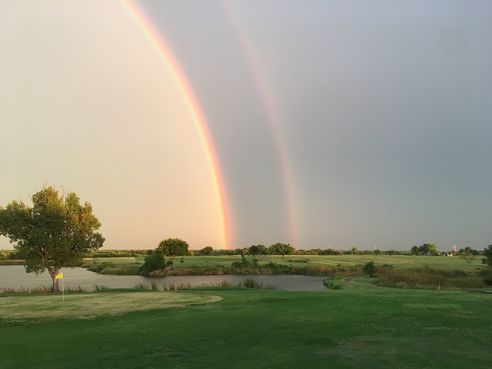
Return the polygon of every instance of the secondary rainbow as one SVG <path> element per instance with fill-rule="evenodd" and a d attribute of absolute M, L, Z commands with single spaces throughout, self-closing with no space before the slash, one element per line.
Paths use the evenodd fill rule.
<path fill-rule="evenodd" d="M 144 32 L 153 46 L 156 48 L 163 61 L 171 72 L 176 82 L 188 105 L 200 137 L 204 146 L 214 181 L 216 196 L 220 211 L 221 234 L 225 248 L 232 248 L 232 235 L 230 227 L 229 216 L 226 199 L 226 193 L 217 155 L 204 113 L 187 78 L 164 38 L 153 26 L 137 3 L 133 0 L 124 0 L 124 4 L 127 10 Z"/>
<path fill-rule="evenodd" d="M 292 171 L 289 165 L 287 150 L 283 133 L 279 122 L 279 118 L 265 80 L 262 76 L 261 69 L 254 55 L 253 50 L 249 42 L 242 29 L 235 13 L 227 0 L 221 1 L 227 19 L 229 19 L 231 25 L 234 29 L 236 34 L 242 51 L 254 81 L 264 108 L 273 138 L 276 154 L 279 162 L 283 185 L 283 189 L 289 230 L 289 242 L 295 245 L 297 242 L 297 227 L 296 214 L 294 206 L 294 195 Z"/>

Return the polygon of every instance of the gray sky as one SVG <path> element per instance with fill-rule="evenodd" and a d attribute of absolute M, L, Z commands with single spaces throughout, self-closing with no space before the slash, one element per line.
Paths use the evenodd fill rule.
<path fill-rule="evenodd" d="M 168 1 L 146 0 L 138 2 L 160 34 L 165 39 L 185 73 L 205 113 L 225 183 L 234 247 L 293 240 L 297 247 L 409 249 L 412 245 L 432 241 L 442 249 L 450 249 L 453 243 L 480 248 L 492 243 L 492 141 L 492 3 L 488 1 L 308 1 L 268 0 L 221 1 L 181 0 Z M 85 14 L 73 14 L 72 22 L 52 31 L 56 34 L 65 27 L 78 28 L 60 51 L 66 67 L 77 61 L 69 55 L 81 54 L 108 79 L 104 98 L 126 107 L 137 106 L 138 112 L 106 110 L 105 120 L 95 113 L 94 131 L 109 139 L 116 132 L 122 136 L 118 145 L 109 141 L 92 143 L 96 153 L 113 152 L 105 164 L 80 158 L 56 175 L 33 174 L 29 164 L 14 165 L 44 148 L 23 148 L 23 154 L 7 156 L 17 144 L 10 141 L 11 136 L 24 139 L 40 124 L 31 119 L 32 105 L 22 94 L 13 99 L 12 92 L 30 72 L 30 86 L 44 86 L 48 94 L 55 94 L 47 81 L 63 77 L 48 74 L 14 46 L 21 43 L 45 56 L 48 38 L 33 39 L 19 23 L 37 24 L 43 30 L 64 14 L 60 11 L 41 16 L 32 9 L 29 23 L 25 11 L 17 10 L 0 40 L 11 45 L 10 62 L 3 65 L 3 74 L 9 76 L 10 85 L 1 90 L 0 114 L 2 131 L 2 161 L 7 157 L 13 164 L 0 163 L 1 170 L 19 168 L 0 190 L 0 204 L 36 190 L 45 183 L 64 185 L 84 195 L 103 211 L 109 248 L 150 247 L 161 238 L 178 236 L 191 240 L 194 247 L 220 244 L 216 221 L 203 220 L 216 211 L 206 171 L 198 143 L 184 142 L 193 133 L 172 94 L 175 88 L 138 33 L 127 14 L 81 2 Z M 64 138 L 75 132 L 72 157 L 84 156 L 80 132 L 87 132 L 86 120 L 76 119 L 52 128 Z M 95 165 L 118 195 L 94 179 L 79 181 L 71 173 Z M 296 238 L 291 240 L 285 185 L 293 188 L 291 197 Z M 66 99 L 80 89 L 81 79 L 72 76 L 71 87 L 61 82 Z M 187 174 L 189 179 L 162 193 L 163 184 Z M 278 129 L 272 129 L 269 105 L 278 118 Z M 127 193 L 136 199 L 123 206 L 117 201 Z M 86 108 L 76 103 L 71 114 L 88 113 Z M 127 129 L 125 134 L 117 129 L 122 118 L 128 119 Z M 163 128 L 162 144 L 149 144 Z M 288 177 L 282 175 L 282 154 L 288 165 Z M 125 150 L 138 132 L 139 139 L 133 150 Z M 139 216 L 123 217 L 137 204 Z M 6 97 L 21 107 L 16 111 L 4 101 Z M 175 211 L 180 201 L 190 204 L 180 211 Z M 45 129 L 40 129 L 33 141 L 44 137 Z M 95 93 L 95 85 L 86 87 L 87 93 Z M 47 162 L 59 163 L 53 154 Z M 74 46 L 78 36 L 86 41 Z M 278 142 L 286 149 L 283 153 L 277 149 Z M 14 67 L 24 60 L 25 69 Z M 128 164 L 134 171 L 123 171 Z M 106 34 L 105 43 L 97 41 Z M 164 127 L 156 128 L 164 118 Z"/>
<path fill-rule="evenodd" d="M 444 247 L 457 243 L 482 247 L 492 241 L 491 221 L 492 169 L 488 158 L 492 152 L 492 91 L 491 2 L 480 1 L 228 1 L 228 8 L 236 15 L 232 19 L 221 2 L 179 1 L 146 1 L 141 2 L 184 66 L 207 113 L 219 150 L 239 227 L 237 236 L 250 242 L 261 239 L 282 238 L 276 232 L 286 217 L 275 216 L 281 196 L 278 168 L 265 113 L 240 43 L 237 28 L 246 36 L 279 115 L 293 173 L 299 244 L 306 247 L 348 247 L 358 244 L 362 247 L 405 248 L 419 242 L 432 241 Z"/>

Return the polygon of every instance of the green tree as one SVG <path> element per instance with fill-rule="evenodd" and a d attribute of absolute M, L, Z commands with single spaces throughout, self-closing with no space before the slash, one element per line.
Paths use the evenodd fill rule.
<path fill-rule="evenodd" d="M 492 267 L 492 245 L 489 245 L 488 248 L 484 249 L 484 253 L 483 251 L 485 258 L 483 259 L 483 263 L 489 265 L 487 266 Z"/>
<path fill-rule="evenodd" d="M 263 245 L 253 245 L 249 247 L 248 252 L 251 256 L 262 255 L 266 255 L 268 252 L 268 248 Z"/>
<path fill-rule="evenodd" d="M 376 271 L 376 267 L 373 261 L 370 261 L 364 265 L 363 268 L 364 273 L 368 274 L 370 277 L 374 277 L 373 276 Z"/>
<path fill-rule="evenodd" d="M 353 247 L 352 246 L 351 253 L 352 255 L 356 255 L 360 253 L 358 249 L 359 248 Z"/>
<path fill-rule="evenodd" d="M 187 242 L 177 238 L 172 239 L 167 239 L 160 242 L 157 249 L 158 249 L 166 256 L 172 256 L 170 257 L 179 256 L 185 256 L 190 254 L 188 250 L 189 246 Z"/>
<path fill-rule="evenodd" d="M 202 248 L 199 253 L 204 256 L 212 256 L 214 254 L 214 250 L 211 246 L 207 246 L 203 248 Z"/>
<path fill-rule="evenodd" d="M 285 257 L 285 255 L 289 255 L 294 254 L 295 250 L 296 249 L 289 244 L 280 243 L 276 243 L 271 245 L 268 249 L 269 253 L 275 255 L 282 255 L 282 257 Z"/>
<path fill-rule="evenodd" d="M 419 247 L 419 250 L 420 254 L 425 255 L 429 255 L 434 256 L 439 254 L 438 250 L 436 245 L 431 243 L 424 243 L 423 245 Z"/>
<path fill-rule="evenodd" d="M 411 249 L 411 253 L 414 255 L 426 255 L 435 256 L 439 254 L 439 252 L 436 245 L 431 243 L 424 243 L 423 245 L 419 246 L 413 246 Z"/>
<path fill-rule="evenodd" d="M 40 274 L 46 269 L 52 279 L 52 291 L 59 291 L 58 281 L 55 277 L 63 267 L 72 267 L 78 265 L 82 260 L 83 256 L 102 247 L 104 239 L 100 233 L 96 232 L 101 225 L 98 219 L 93 215 L 92 206 L 87 201 L 81 206 L 79 197 L 74 193 L 61 194 L 52 187 L 46 187 L 32 196 L 32 208 L 22 202 L 13 201 L 4 208 L 0 208 L 0 235 L 6 236 L 26 262 L 26 272 Z"/>
<path fill-rule="evenodd" d="M 162 270 L 169 264 L 166 264 L 165 258 L 162 252 L 159 250 L 157 251 L 150 251 L 146 256 L 144 260 L 144 264 L 142 265 L 141 270 L 142 274 L 147 275 L 153 272 Z"/>

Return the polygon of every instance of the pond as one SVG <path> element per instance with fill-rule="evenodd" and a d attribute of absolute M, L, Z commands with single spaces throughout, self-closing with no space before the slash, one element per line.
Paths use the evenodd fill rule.
<path fill-rule="evenodd" d="M 86 290 L 93 290 L 96 285 L 112 288 L 132 288 L 140 284 L 150 287 L 152 282 L 156 283 L 160 289 L 168 288 L 172 286 L 178 287 L 183 286 L 189 287 L 216 286 L 223 282 L 237 285 L 247 278 L 253 279 L 264 287 L 289 291 L 316 291 L 325 290 L 323 283 L 324 277 L 293 275 L 225 275 L 201 276 L 176 276 L 150 279 L 142 276 L 101 275 L 82 268 L 63 268 L 65 288 L 75 288 L 80 287 Z M 0 290 L 4 288 L 30 288 L 51 286 L 51 280 L 47 272 L 37 276 L 32 273 L 26 273 L 23 266 L 0 266 Z"/>

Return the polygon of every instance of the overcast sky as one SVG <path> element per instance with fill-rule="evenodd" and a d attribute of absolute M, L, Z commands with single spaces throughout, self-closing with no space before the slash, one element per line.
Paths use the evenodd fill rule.
<path fill-rule="evenodd" d="M 346 1 L 259 1 L 144 0 L 137 2 L 161 37 L 165 39 L 186 76 L 206 116 L 224 182 L 233 247 L 248 246 L 253 243 L 291 242 L 301 248 L 358 248 L 404 249 L 430 240 L 445 250 L 454 245 L 482 248 L 492 242 L 492 5 L 491 1 Z M 51 2 L 3 1 L 0 16 L 0 206 L 13 199 L 24 199 L 47 183 L 78 192 L 84 200 L 91 201 L 102 222 L 108 248 L 149 248 L 165 237 L 187 238 L 195 249 L 208 245 L 224 248 L 219 209 L 206 156 L 187 106 L 169 69 L 121 2 L 75 1 L 69 5 L 60 0 Z M 3 238 L 0 247 L 9 245 Z"/>

